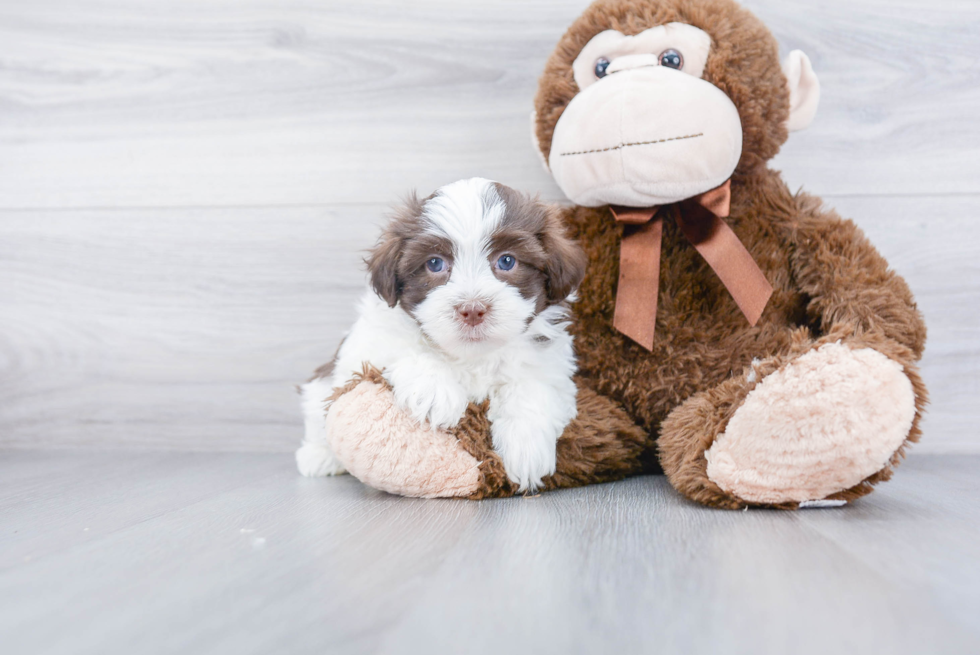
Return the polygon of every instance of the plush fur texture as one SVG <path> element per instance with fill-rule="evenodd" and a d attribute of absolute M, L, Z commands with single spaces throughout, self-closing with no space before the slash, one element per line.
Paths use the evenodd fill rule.
<path fill-rule="evenodd" d="M 509 496 L 518 492 L 520 487 L 509 479 L 500 456 L 494 451 L 487 416 L 489 402 L 471 404 L 457 426 L 449 431 L 427 429 L 410 420 L 395 404 L 391 386 L 377 369 L 367 366 L 331 396 L 326 431 L 332 453 L 346 464 L 352 474 L 365 483 L 387 492 L 416 497 L 444 497 L 467 496 L 472 499 Z M 557 448 L 558 471 L 543 480 L 542 490 L 578 486 L 617 479 L 656 469 L 656 463 L 639 457 L 647 446 L 647 434 L 610 401 L 579 384 L 577 399 L 579 414 L 566 428 Z"/>
<path fill-rule="evenodd" d="M 670 22 L 685 22 L 706 31 L 713 43 L 702 77 L 725 93 L 737 107 L 743 131 L 742 153 L 731 182 L 732 204 L 728 222 L 775 289 L 759 323 L 751 328 L 720 281 L 676 226 L 682 203 L 660 207 L 664 222 L 656 337 L 650 353 L 612 328 L 622 230 L 606 207 L 571 207 L 563 213 L 571 235 L 584 246 L 589 262 L 572 325 L 579 365 L 578 415 L 559 440 L 557 469 L 544 488 L 587 484 L 647 471 L 658 458 L 673 487 L 686 496 L 709 506 L 732 509 L 753 505 L 792 509 L 817 501 L 850 501 L 871 491 L 872 486 L 889 478 L 910 443 L 917 441 L 927 394 L 915 364 L 923 352 L 927 330 L 906 283 L 893 272 L 856 226 L 804 193 L 791 193 L 777 173 L 765 167 L 787 137 L 790 92 L 778 60 L 776 42 L 762 23 L 732 0 L 605 0 L 590 6 L 561 39 L 547 64 L 536 100 L 536 138 L 547 158 L 556 121 L 578 91 L 571 66 L 581 49 L 598 33 L 612 28 L 630 36 Z M 473 405 L 455 430 L 459 445 L 481 463 L 482 478 L 473 498 L 515 493 L 489 451 L 485 411 Z M 832 388 L 842 380 L 866 390 L 865 403 L 857 405 Z M 815 453 L 832 442 L 837 465 L 826 466 Z M 827 385 L 822 391 L 800 382 L 807 370 Z M 780 398 L 780 402 L 761 412 L 758 398 Z M 708 453 L 718 442 L 714 465 L 710 471 Z M 775 454 L 786 452 L 787 466 L 776 464 Z M 765 433 L 775 443 L 757 444 Z M 801 419 L 795 403 L 807 409 Z"/>
<path fill-rule="evenodd" d="M 302 388 L 306 430 L 305 442 L 296 454 L 300 471 L 309 476 L 339 473 L 348 461 L 335 455 L 329 445 L 330 425 L 357 432 L 364 424 L 363 418 L 328 419 L 324 426 L 325 398 L 354 378 L 366 361 L 379 368 L 392 389 L 394 406 L 402 408 L 420 429 L 456 427 L 470 403 L 488 401 L 487 412 L 494 449 L 501 457 L 508 475 L 519 489 L 536 489 L 555 469 L 556 441 L 576 413 L 572 340 L 567 330 L 567 300 L 584 275 L 584 255 L 566 236 L 555 209 L 488 180 L 470 179 L 447 185 L 424 201 L 412 198 L 390 223 L 368 259 L 373 288 L 361 301 L 358 319 L 338 351 L 329 379 L 317 376 Z M 397 424 L 386 412 L 367 414 L 384 418 L 386 434 Z"/>
<path fill-rule="evenodd" d="M 773 503 L 822 499 L 853 486 L 883 468 L 909 432 L 914 418 L 914 397 L 912 385 L 899 364 L 870 348 L 855 350 L 838 343 L 828 343 L 803 355 L 767 377 L 750 392 L 706 454 L 708 477 L 724 490 L 748 501 Z"/>
<path fill-rule="evenodd" d="M 355 375 L 347 385 L 336 390 L 333 411 L 327 415 L 326 434 L 330 435 L 329 446 L 335 458 L 343 461 L 351 472 L 366 484 L 390 493 L 420 497 L 444 497 L 469 496 L 477 492 L 482 480 L 478 461 L 463 449 L 451 434 L 422 425 L 410 418 L 396 403 L 389 384 L 377 369 L 366 366 L 362 373 Z M 380 434 L 381 439 L 364 438 Z"/>

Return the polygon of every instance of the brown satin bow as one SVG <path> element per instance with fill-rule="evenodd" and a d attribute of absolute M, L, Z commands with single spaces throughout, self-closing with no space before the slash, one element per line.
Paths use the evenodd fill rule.
<path fill-rule="evenodd" d="M 757 323 L 773 291 L 772 287 L 738 237 L 723 219 L 730 214 L 731 184 L 729 179 L 723 185 L 682 202 L 677 220 L 681 231 L 719 277 L 751 325 Z M 641 209 L 610 206 L 616 220 L 624 224 L 620 255 L 619 279 L 613 327 L 650 351 L 653 346 L 658 293 L 663 219 L 655 216 L 659 207 Z"/>

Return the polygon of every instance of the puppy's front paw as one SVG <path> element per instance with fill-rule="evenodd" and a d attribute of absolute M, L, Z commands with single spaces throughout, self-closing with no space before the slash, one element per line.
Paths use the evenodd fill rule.
<path fill-rule="evenodd" d="M 556 469 L 556 446 L 557 438 L 551 430 L 539 429 L 511 420 L 496 420 L 491 428 L 495 450 L 501 458 L 507 474 L 511 481 L 518 485 L 520 491 L 534 491 L 542 485 L 542 478 L 553 474 Z"/>
<path fill-rule="evenodd" d="M 469 402 L 465 390 L 453 380 L 446 377 L 427 375 L 418 371 L 412 371 L 410 367 L 398 367 L 391 370 L 386 376 L 392 385 L 396 402 L 408 412 L 413 419 L 420 423 L 428 422 L 433 428 L 450 428 L 456 426 L 466 410 Z"/>

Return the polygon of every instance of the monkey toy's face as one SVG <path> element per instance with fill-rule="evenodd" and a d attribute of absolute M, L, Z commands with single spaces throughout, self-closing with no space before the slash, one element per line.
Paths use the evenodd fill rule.
<path fill-rule="evenodd" d="M 582 206 L 596 207 L 608 204 L 642 207 L 672 203 L 692 197 L 723 184 L 733 174 L 743 156 L 743 114 L 754 111 L 764 115 L 753 118 L 777 123 L 776 134 L 771 136 L 777 150 L 787 128 L 798 129 L 813 119 L 820 88 L 804 54 L 796 50 L 784 63 L 785 75 L 765 61 L 775 59 L 775 43 L 768 34 L 761 45 L 753 33 L 725 34 L 730 41 L 713 53 L 713 36 L 698 26 L 676 20 L 643 28 L 641 16 L 611 16 L 595 10 L 615 12 L 616 3 L 596 4 L 589 11 L 596 15 L 574 24 L 550 60 L 539 94 L 536 132 L 550 138 L 543 152 L 552 175 L 569 199 Z M 670 5 L 695 7 L 699 1 L 651 0 L 645 10 L 658 10 L 670 16 Z M 701 21 L 726 23 L 725 17 L 708 7 L 698 15 Z M 628 25 L 630 29 L 595 29 L 602 19 L 610 26 Z M 748 148 L 760 150 L 757 143 L 749 143 Z"/>
<path fill-rule="evenodd" d="M 555 128 L 548 164 L 557 182 L 569 198 L 582 206 L 598 206 L 606 203 L 639 207 L 677 202 L 722 184 L 734 171 L 742 150 L 742 129 L 737 108 L 720 89 L 701 79 L 712 41 L 703 30 L 681 23 L 669 23 L 628 37 L 615 30 L 603 31 L 590 40 L 573 63 L 574 78 L 581 91 L 566 108 Z"/>

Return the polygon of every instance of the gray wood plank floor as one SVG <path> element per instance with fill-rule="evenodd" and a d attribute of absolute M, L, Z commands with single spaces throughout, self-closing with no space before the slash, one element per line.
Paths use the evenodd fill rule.
<path fill-rule="evenodd" d="M 0 642 L 5 653 L 412 653 L 859 653 L 980 653 L 979 456 L 921 455 L 910 457 L 893 481 L 850 507 L 792 513 L 711 511 L 685 502 L 658 476 L 504 501 L 423 501 L 390 496 L 364 487 L 349 477 L 313 480 L 298 477 L 289 458 L 281 455 L 0 451 Z"/>

